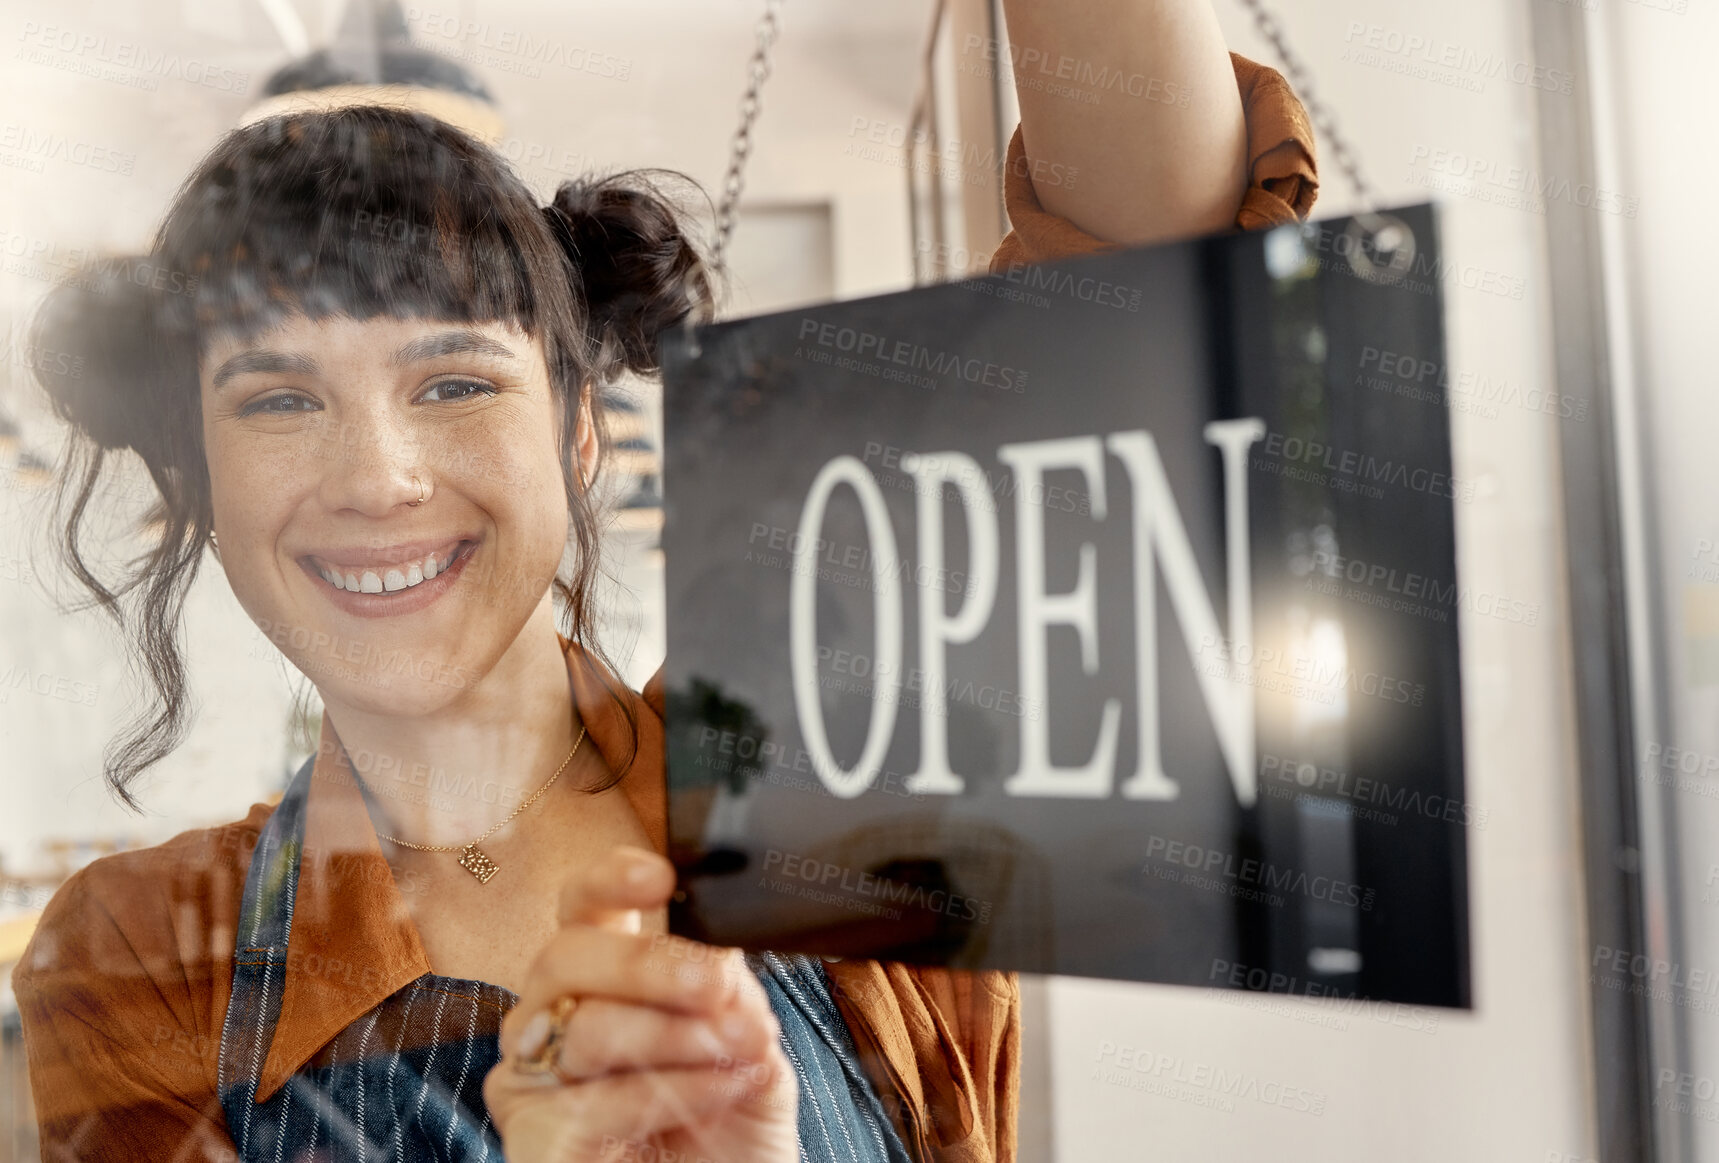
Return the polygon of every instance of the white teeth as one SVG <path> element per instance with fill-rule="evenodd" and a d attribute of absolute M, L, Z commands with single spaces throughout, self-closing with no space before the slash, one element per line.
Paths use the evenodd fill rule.
<path fill-rule="evenodd" d="M 443 560 L 439 560 L 434 554 L 426 555 L 422 562 L 409 562 L 403 567 L 386 567 L 380 572 L 369 570 L 343 573 L 318 566 L 317 571 L 326 582 L 338 589 L 369 594 L 395 592 L 418 585 L 447 571 L 459 551 L 458 545 Z"/>

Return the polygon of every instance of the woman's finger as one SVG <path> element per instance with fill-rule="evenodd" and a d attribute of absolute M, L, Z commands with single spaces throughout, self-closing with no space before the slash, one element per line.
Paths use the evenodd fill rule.
<path fill-rule="evenodd" d="M 712 1067 L 761 1058 L 775 1040 L 776 1026 L 768 1012 L 740 1005 L 710 1017 L 690 1017 L 600 998 L 582 1000 L 568 1022 L 559 1058 L 561 1080 L 574 1081 L 633 1071 Z"/>
<path fill-rule="evenodd" d="M 581 924 L 639 931 L 638 912 L 664 907 L 674 890 L 675 876 L 673 865 L 658 853 L 623 844 L 614 848 L 604 858 L 591 861 L 568 878 L 561 888 L 558 904 L 558 920 L 563 925 Z"/>
<path fill-rule="evenodd" d="M 736 950 L 719 950 L 663 935 L 643 936 L 580 925 L 563 929 L 546 944 L 533 963 L 517 1003 L 503 1021 L 503 1052 L 516 1052 L 514 1041 L 532 1020 L 565 994 L 583 1000 L 598 997 L 690 1015 L 710 1016 L 739 1004 L 767 1006 L 760 988 Z M 671 956 L 674 948 L 697 951 L 695 955 Z M 538 1021 L 534 1030 L 542 1034 L 545 1023 Z"/>
<path fill-rule="evenodd" d="M 793 1104 L 795 1095 L 778 1084 L 787 1066 L 778 1053 L 769 1060 L 719 1068 L 703 1067 L 613 1075 L 562 1088 L 549 1100 L 519 1114 L 520 1120 L 549 1120 L 565 1136 L 577 1136 L 577 1141 L 562 1140 L 572 1149 L 567 1158 L 586 1158 L 585 1152 L 611 1150 L 667 1131 L 683 1129 L 690 1132 L 711 1121 L 723 1111 L 743 1103 Z M 509 1135 L 532 1133 L 529 1126 L 509 1126 Z"/>

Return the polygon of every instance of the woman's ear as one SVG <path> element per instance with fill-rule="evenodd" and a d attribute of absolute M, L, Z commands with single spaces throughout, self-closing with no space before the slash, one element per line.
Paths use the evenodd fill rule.
<path fill-rule="evenodd" d="M 592 395 L 595 387 L 588 381 L 581 389 L 578 415 L 576 420 L 575 441 L 576 454 L 582 488 L 589 489 L 595 470 L 598 453 L 598 436 L 593 413 Z"/>

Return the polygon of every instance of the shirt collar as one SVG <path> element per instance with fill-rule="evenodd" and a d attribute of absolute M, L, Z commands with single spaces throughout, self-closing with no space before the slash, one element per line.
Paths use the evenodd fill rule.
<path fill-rule="evenodd" d="M 366 792 L 354 779 L 339 740 L 325 714 L 305 807 L 304 838 L 280 1012 L 258 1086 L 257 1102 L 265 1101 L 339 1032 L 399 989 L 433 971 L 381 848 L 365 802 Z M 667 824 L 662 721 L 653 709 L 585 651 L 560 634 L 574 700 L 589 737 L 619 782 L 658 852 L 667 852 Z"/>

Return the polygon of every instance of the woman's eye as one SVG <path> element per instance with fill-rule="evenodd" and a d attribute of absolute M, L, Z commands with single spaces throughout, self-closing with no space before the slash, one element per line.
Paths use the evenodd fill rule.
<path fill-rule="evenodd" d="M 485 383 L 473 380 L 446 380 L 433 383 L 421 398 L 431 402 L 449 402 L 473 398 L 480 395 L 492 396 L 496 394 L 496 389 Z"/>
<path fill-rule="evenodd" d="M 267 415 L 283 415 L 309 410 L 315 407 L 316 402 L 308 397 L 295 393 L 285 393 L 268 396 L 245 405 L 240 411 L 241 416 L 260 414 Z"/>

